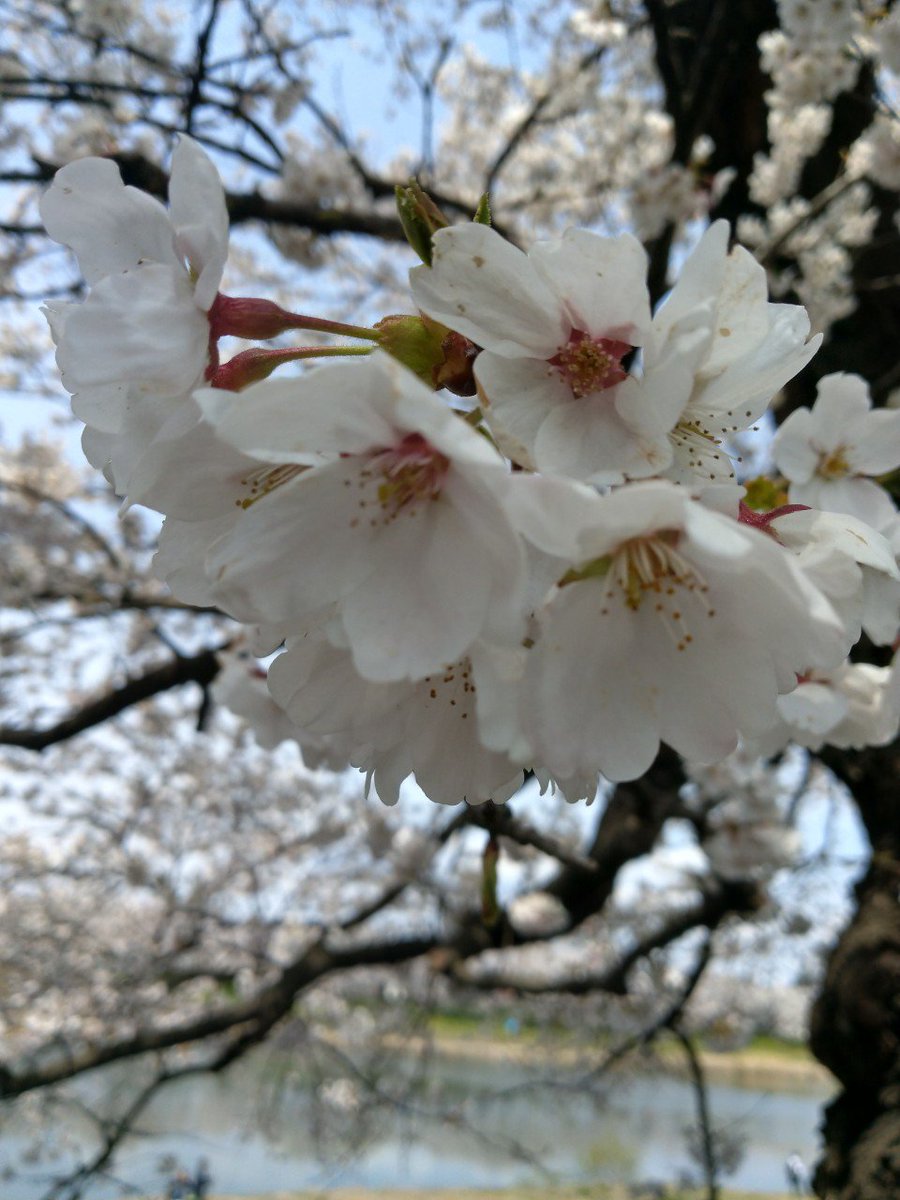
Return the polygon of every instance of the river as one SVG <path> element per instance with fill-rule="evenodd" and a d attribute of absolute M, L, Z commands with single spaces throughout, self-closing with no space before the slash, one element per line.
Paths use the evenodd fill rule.
<path fill-rule="evenodd" d="M 191 1168 L 202 1155 L 210 1164 L 215 1190 L 238 1194 L 337 1186 L 386 1187 L 501 1187 L 527 1183 L 674 1180 L 692 1165 L 685 1144 L 685 1127 L 694 1121 L 693 1094 L 686 1082 L 666 1076 L 614 1076 L 602 1105 L 569 1087 L 575 1076 L 557 1071 L 558 1088 L 537 1082 L 536 1068 L 525 1065 L 442 1060 L 438 1065 L 443 1105 L 453 1114 L 450 1122 L 431 1121 L 382 1103 L 369 1116 L 369 1139 L 355 1154 L 341 1155 L 333 1138 L 327 1157 L 315 1133 L 320 1124 L 309 1086 L 283 1086 L 272 1102 L 272 1060 L 259 1056 L 219 1077 L 193 1077 L 178 1081 L 157 1097 L 141 1119 L 141 1135 L 124 1142 L 115 1167 L 116 1175 L 152 1195 L 162 1194 L 167 1173 L 159 1166 L 165 1154 Z M 727 1184 L 748 1190 L 775 1191 L 784 1187 L 784 1159 L 795 1150 L 809 1163 L 816 1157 L 816 1130 L 826 1093 L 816 1084 L 786 1093 L 712 1084 L 709 1103 L 717 1125 L 745 1140 L 745 1156 Z M 57 1174 L 90 1146 L 90 1127 L 73 1117 L 59 1121 L 60 1157 L 54 1162 L 36 1164 L 0 1184 L 3 1200 L 38 1200 L 45 1193 L 47 1175 Z M 26 1128 L 18 1118 L 5 1121 L 0 1139 L 0 1170 L 12 1165 L 26 1143 Z M 87 1195 L 98 1200 L 121 1196 L 118 1186 L 100 1183 Z M 513 1141 L 525 1148 L 533 1162 L 518 1161 L 501 1149 Z M 106 1090 L 116 1076 L 108 1070 L 91 1087 Z M 351 1112 L 340 1118 L 349 1125 L 358 1121 Z"/>

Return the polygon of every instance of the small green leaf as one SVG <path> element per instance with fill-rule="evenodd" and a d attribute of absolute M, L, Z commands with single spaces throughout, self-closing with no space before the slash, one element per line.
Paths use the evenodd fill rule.
<path fill-rule="evenodd" d="M 491 226 L 492 222 L 492 216 L 490 202 L 489 193 L 485 192 L 481 197 L 473 217 L 473 221 L 484 225 Z"/>

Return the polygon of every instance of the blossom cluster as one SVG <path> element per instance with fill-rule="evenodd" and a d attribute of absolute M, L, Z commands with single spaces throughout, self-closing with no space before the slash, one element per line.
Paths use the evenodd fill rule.
<path fill-rule="evenodd" d="M 824 330 L 853 311 L 857 302 L 852 274 L 855 249 L 870 242 L 877 219 L 870 183 L 895 192 L 900 186 L 900 129 L 890 102 L 900 58 L 900 15 L 871 0 L 778 0 L 779 29 L 766 31 L 759 39 L 760 65 L 772 84 L 766 92 L 768 145 L 765 153 L 757 153 L 749 180 L 751 197 L 764 212 L 739 218 L 738 237 L 764 259 L 786 259 L 786 266 L 773 272 L 772 283 L 777 294 L 792 292 L 809 310 L 814 329 Z M 834 101 L 842 94 L 860 89 L 862 63 L 868 61 L 884 101 L 844 156 L 843 173 L 815 198 L 802 195 L 801 177 L 832 131 Z"/>
<path fill-rule="evenodd" d="M 74 250 L 90 290 L 84 302 L 47 304 L 61 375 L 85 428 L 84 449 L 125 500 L 165 514 L 155 570 L 185 602 L 216 606 L 250 628 L 259 654 L 281 648 L 267 672 L 270 701 L 256 689 L 245 711 L 276 714 L 314 761 L 345 761 L 365 771 L 384 801 L 393 802 L 408 775 L 439 802 L 503 800 L 518 790 L 526 770 L 572 799 L 594 796 L 599 776 L 626 781 L 648 770 L 663 741 L 690 760 L 716 762 L 743 740 L 766 739 L 792 722 L 782 703 L 810 681 L 839 681 L 859 631 L 890 645 L 900 624 L 900 585 L 891 524 L 866 479 L 900 466 L 899 414 L 868 414 L 879 428 L 856 442 L 834 413 L 792 417 L 775 449 L 782 469 L 806 498 L 765 512 L 744 501 L 728 439 L 755 426 L 780 388 L 808 363 L 819 343 L 801 306 L 769 303 L 764 271 L 718 221 L 700 238 L 663 305 L 652 311 L 644 248 L 628 234 L 608 238 L 576 228 L 523 252 L 482 221 L 433 228 L 409 283 L 417 312 L 363 328 L 294 315 L 265 300 L 228 298 L 219 291 L 229 241 L 226 205 L 215 168 L 195 142 L 183 137 L 173 157 L 169 208 L 122 183 L 112 162 L 88 157 L 63 168 L 41 202 L 49 235 Z M 255 341 L 303 328 L 345 334 L 365 344 L 245 350 L 222 362 L 219 340 L 231 335 Z M 895 733 L 900 713 L 893 686 L 884 686 L 876 730 L 854 709 L 858 740 Z M 333 356 L 291 377 L 268 377 L 283 361 Z M 816 473 L 831 483 L 841 472 L 850 480 L 840 492 L 809 488 Z M 824 394 L 849 388 L 858 409 L 860 383 L 839 378 Z"/>

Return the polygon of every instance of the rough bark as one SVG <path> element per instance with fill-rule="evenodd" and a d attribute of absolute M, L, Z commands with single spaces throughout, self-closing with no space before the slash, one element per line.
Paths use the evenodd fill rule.
<path fill-rule="evenodd" d="M 833 752 L 826 760 L 854 795 L 873 847 L 872 865 L 856 888 L 856 912 L 832 953 L 813 1014 L 811 1036 L 812 1051 L 835 1075 L 843 1089 L 825 1113 L 823 1156 L 816 1173 L 816 1193 L 831 1200 L 896 1200 L 900 1193 L 900 745 L 858 754 Z M 732 220 L 755 209 L 747 184 L 755 154 L 767 150 L 765 91 L 770 82 L 759 72 L 758 34 L 778 23 L 773 0 L 646 0 L 667 107 L 675 126 L 675 158 L 685 162 L 694 139 L 702 132 L 712 136 L 716 147 L 710 167 L 736 166 L 738 175 L 711 215 Z M 805 371 L 788 385 L 779 418 L 798 406 L 812 404 L 818 379 L 836 370 L 856 371 L 869 381 L 877 403 L 884 403 L 890 390 L 900 385 L 896 331 L 900 322 L 900 243 L 895 222 L 897 195 L 872 188 L 879 219 L 872 243 L 856 253 L 853 270 L 857 304 L 855 311 L 833 327 L 824 347 Z M 865 68 L 852 91 L 836 99 L 830 133 L 803 169 L 799 193 L 812 201 L 841 176 L 848 148 L 871 121 L 876 110 L 876 82 Z M 650 249 L 656 293 L 664 287 L 671 239 L 667 232 Z M 783 255 L 771 265 L 790 269 L 791 264 Z M 703 60 L 709 68 L 697 74 L 693 65 Z"/>
<path fill-rule="evenodd" d="M 831 1200 L 895 1200 L 900 1193 L 900 785 L 900 748 L 896 747 L 829 756 L 829 764 L 852 789 L 872 844 L 872 863 L 856 888 L 857 910 L 830 957 L 823 984 L 813 1010 L 810 1043 L 814 1053 L 840 1081 L 842 1091 L 826 1110 L 823 1129 L 826 1146 L 815 1176 L 816 1193 Z"/>

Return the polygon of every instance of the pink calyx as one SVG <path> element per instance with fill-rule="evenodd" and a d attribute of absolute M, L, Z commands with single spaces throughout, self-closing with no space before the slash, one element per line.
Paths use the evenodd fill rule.
<path fill-rule="evenodd" d="M 810 506 L 799 504 L 787 504 L 765 512 L 756 511 L 748 506 L 743 499 L 739 503 L 739 511 L 738 518 L 739 522 L 756 528 L 780 541 L 776 530 L 771 527 L 771 522 L 780 517 L 794 512 L 807 510 Z"/>
<path fill-rule="evenodd" d="M 584 331 L 573 329 L 565 346 L 560 348 L 556 355 L 546 361 L 559 372 L 570 387 L 575 398 L 616 386 L 627 378 L 628 373 L 621 365 L 621 359 L 633 349 L 630 344 L 615 338 L 594 338 Z"/>

